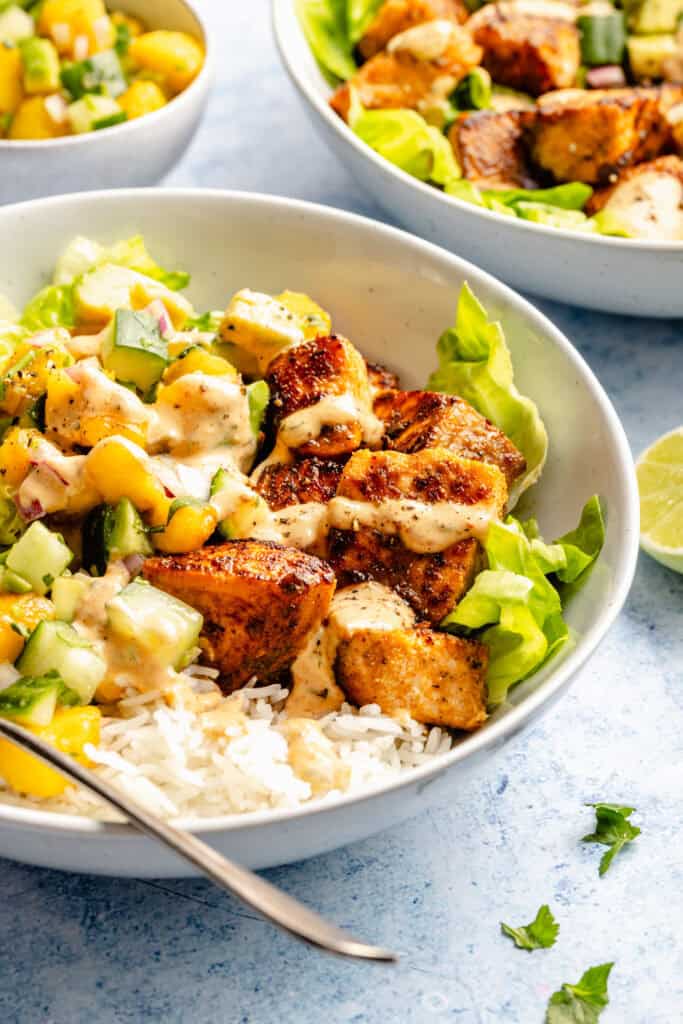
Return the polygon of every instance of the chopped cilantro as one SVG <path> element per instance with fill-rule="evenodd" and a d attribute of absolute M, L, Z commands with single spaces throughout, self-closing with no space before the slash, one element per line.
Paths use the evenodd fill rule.
<path fill-rule="evenodd" d="M 560 928 L 547 904 L 539 908 L 535 920 L 525 926 L 513 927 L 501 922 L 501 929 L 504 934 L 512 938 L 518 948 L 530 951 L 541 948 L 548 948 L 554 945 Z"/>
<path fill-rule="evenodd" d="M 550 997 L 546 1015 L 546 1024 L 596 1024 L 602 1011 L 609 1001 L 607 986 L 608 978 L 614 963 L 608 963 L 587 969 L 576 986 L 566 983 Z"/>
<path fill-rule="evenodd" d="M 586 805 L 595 808 L 596 818 L 596 827 L 594 832 L 583 837 L 584 842 L 598 843 L 611 847 L 601 858 L 599 869 L 600 877 L 606 873 L 617 853 L 629 842 L 633 841 L 640 833 L 641 829 L 631 824 L 629 819 L 635 808 L 619 805 L 600 802 Z"/>

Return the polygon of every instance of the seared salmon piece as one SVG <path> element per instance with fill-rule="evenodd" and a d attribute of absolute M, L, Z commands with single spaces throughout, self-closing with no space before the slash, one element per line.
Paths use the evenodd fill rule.
<path fill-rule="evenodd" d="M 524 132 L 533 122 L 534 112 L 517 110 L 500 113 L 489 111 L 480 111 L 460 117 L 451 126 L 448 136 L 464 177 L 485 188 L 534 188 L 537 184 L 529 167 L 528 155 L 524 140 Z"/>
<path fill-rule="evenodd" d="M 357 48 L 362 57 L 367 60 L 384 49 L 393 37 L 417 25 L 438 19 L 450 20 L 457 24 L 463 24 L 470 15 L 462 0 L 385 0 L 368 26 L 364 34 L 359 41 Z"/>
<path fill-rule="evenodd" d="M 228 692 L 238 688 L 254 676 L 264 678 L 282 671 L 292 663 L 312 632 L 318 628 L 327 614 L 335 588 L 335 577 L 330 567 L 316 557 L 274 543 L 244 540 L 205 548 L 186 554 L 146 559 L 143 571 L 145 577 L 154 585 L 183 600 L 204 615 L 204 625 L 200 641 L 206 663 L 219 670 L 221 684 Z"/>
<path fill-rule="evenodd" d="M 430 448 L 444 448 L 456 455 L 498 466 L 504 475 L 509 489 L 514 482 L 526 470 L 526 459 L 504 433 L 465 401 L 457 396 L 427 391 L 398 391 L 383 395 L 375 402 L 375 412 L 384 422 L 388 448 L 410 454 Z"/>
<path fill-rule="evenodd" d="M 366 362 L 369 382 L 372 395 L 374 399 L 385 392 L 395 390 L 400 387 L 399 377 L 394 373 L 380 364 L 370 362 Z"/>
<path fill-rule="evenodd" d="M 430 24 L 446 26 L 442 51 L 433 59 L 425 59 L 415 53 L 422 52 L 401 34 L 391 41 L 387 50 L 377 54 L 365 63 L 352 78 L 337 89 L 330 100 L 331 107 L 346 121 L 350 106 L 350 87 L 354 87 L 365 109 L 387 109 L 408 108 L 420 111 L 435 107 L 444 102 L 458 83 L 481 59 L 482 51 L 465 28 L 452 23 L 440 21 Z"/>
<path fill-rule="evenodd" d="M 340 587 L 373 580 L 392 588 L 413 608 L 419 617 L 437 625 L 448 615 L 472 584 L 476 575 L 482 567 L 482 551 L 477 540 L 469 539 L 459 541 L 444 551 L 431 554 L 419 554 L 409 550 L 401 543 L 400 538 L 365 529 L 354 531 L 331 529 L 328 540 L 328 559 L 337 574 Z"/>
<path fill-rule="evenodd" d="M 438 624 L 471 585 L 480 564 L 481 552 L 478 539 L 490 520 L 501 517 L 508 496 L 504 477 L 498 467 L 458 457 L 439 447 L 408 455 L 394 451 L 371 452 L 360 449 L 346 465 L 334 499 L 328 507 L 329 535 L 329 560 L 338 574 L 341 585 L 373 580 L 395 589 L 421 617 Z"/>
<path fill-rule="evenodd" d="M 359 706 L 377 703 L 385 714 L 394 715 L 406 710 L 417 721 L 427 724 L 472 731 L 485 722 L 487 692 L 485 679 L 488 662 L 487 648 L 481 644 L 421 626 L 415 629 L 379 630 L 360 630 L 339 644 L 336 666 L 337 678 L 351 702 Z"/>
<path fill-rule="evenodd" d="M 661 106 L 660 90 L 644 88 L 593 90 L 570 89 L 548 94 L 539 98 L 537 116 L 529 131 L 531 155 L 536 164 L 552 174 L 557 181 L 580 181 L 594 185 L 613 185 L 619 172 L 629 166 L 655 158 L 670 138 L 670 127 Z"/>
<path fill-rule="evenodd" d="M 613 186 L 595 191 L 587 206 L 587 212 L 592 213 L 605 209 L 613 213 L 634 238 L 675 241 L 683 239 L 683 159 L 674 155 L 669 155 L 625 169 Z"/>
<path fill-rule="evenodd" d="M 343 458 L 362 444 L 378 444 L 381 439 L 381 425 L 372 412 L 371 390 L 365 360 L 348 340 L 336 335 L 317 338 L 283 352 L 269 366 L 267 376 L 271 397 L 272 427 L 276 436 L 300 457 Z"/>
<path fill-rule="evenodd" d="M 343 469 L 343 463 L 337 461 L 314 458 L 305 458 L 289 464 L 272 464 L 266 467 L 259 477 L 254 487 L 274 512 L 293 505 L 313 502 L 325 504 L 335 495 Z"/>
<path fill-rule="evenodd" d="M 484 49 L 482 63 L 496 83 L 536 96 L 551 90 L 565 88 L 575 85 L 581 58 L 578 29 L 571 21 L 560 18 L 532 16 L 515 9 L 513 5 L 503 3 L 482 7 L 467 23 L 475 41 Z"/>

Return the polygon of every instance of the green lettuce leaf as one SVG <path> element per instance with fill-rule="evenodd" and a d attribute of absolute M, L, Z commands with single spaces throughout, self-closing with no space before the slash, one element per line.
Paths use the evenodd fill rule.
<path fill-rule="evenodd" d="M 431 375 L 428 385 L 430 389 L 459 395 L 500 428 L 524 455 L 527 463 L 526 473 L 516 484 L 510 500 L 511 507 L 522 492 L 537 480 L 544 466 L 548 447 L 547 433 L 537 408 L 532 400 L 521 395 L 515 386 L 512 362 L 500 323 L 489 321 L 486 312 L 465 282 L 460 292 L 455 327 L 445 330 L 438 343 L 439 368 Z"/>
<path fill-rule="evenodd" d="M 608 963 L 587 969 L 576 986 L 566 983 L 550 997 L 545 1020 L 547 1024 L 597 1024 L 603 1010 L 609 1001 L 607 984 L 609 975 L 614 963 Z"/>
<path fill-rule="evenodd" d="M 594 191 L 590 186 L 579 182 L 571 182 L 544 189 L 534 189 L 484 190 L 483 194 L 485 198 L 493 197 L 506 205 L 514 207 L 520 203 L 529 202 L 538 203 L 567 210 L 581 211 Z"/>
<path fill-rule="evenodd" d="M 365 33 L 368 27 L 386 0 L 346 0 L 346 12 L 348 32 L 348 37 L 353 47 Z"/>
<path fill-rule="evenodd" d="M 357 69 L 352 54 L 353 45 L 350 38 L 347 16 L 347 0 L 297 0 L 296 7 L 297 15 L 308 44 L 322 70 L 334 80 L 345 80 L 352 77 Z"/>
<path fill-rule="evenodd" d="M 73 288 L 68 285 L 48 285 L 36 294 L 30 301 L 24 309 L 21 320 L 21 325 L 33 332 L 56 327 L 72 328 L 75 324 Z"/>
<path fill-rule="evenodd" d="M 610 847 L 601 859 L 599 867 L 599 875 L 603 876 L 609 868 L 614 858 L 627 843 L 633 841 L 641 832 L 640 828 L 631 824 L 629 820 L 635 809 L 631 807 L 607 803 L 595 803 L 587 805 L 595 809 L 596 819 L 596 827 L 594 832 L 583 837 L 583 842 L 596 843 Z"/>
<path fill-rule="evenodd" d="M 183 271 L 168 271 L 158 265 L 148 251 L 142 236 L 138 235 L 106 247 L 82 236 L 78 236 L 69 243 L 57 262 L 53 283 L 57 285 L 70 285 L 87 272 L 103 264 L 108 263 L 126 267 L 159 281 L 171 290 L 181 290 L 190 283 L 190 275 Z"/>
<path fill-rule="evenodd" d="M 566 565 L 557 570 L 557 576 L 564 583 L 576 583 L 596 559 L 603 546 L 605 538 L 605 524 L 600 499 L 594 495 L 584 506 L 578 526 L 557 540 L 555 544 L 562 547 L 565 553 Z"/>
<path fill-rule="evenodd" d="M 406 109 L 366 110 L 360 102 L 356 92 L 352 89 L 349 116 L 349 125 L 356 135 L 380 155 L 412 176 L 424 181 L 430 181 L 437 185 L 446 186 L 452 181 L 459 178 L 461 173 L 448 139 L 436 128 L 428 124 L 422 116 L 415 111 Z"/>

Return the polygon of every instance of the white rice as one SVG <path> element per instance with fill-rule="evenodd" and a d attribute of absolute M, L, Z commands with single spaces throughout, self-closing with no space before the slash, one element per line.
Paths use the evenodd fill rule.
<path fill-rule="evenodd" d="M 308 782 L 297 776 L 289 762 L 287 739 L 277 725 L 285 720 L 282 708 L 288 691 L 275 684 L 260 688 L 246 686 L 240 693 L 246 721 L 242 729 L 226 729 L 225 733 L 206 732 L 197 713 L 168 706 L 159 691 L 126 695 L 119 703 L 128 718 L 103 718 L 100 746 L 85 748 L 95 772 L 165 818 L 234 815 L 275 808 L 294 809 L 315 800 L 331 800 L 341 792 L 336 789 L 322 797 L 314 797 Z M 399 721 L 384 715 L 376 704 L 357 709 L 347 705 L 318 722 L 342 763 L 348 768 L 348 783 L 343 792 L 358 792 L 372 784 L 395 777 L 451 749 L 451 735 L 438 727 L 427 728 L 406 716 Z M 122 820 L 95 796 L 79 788 L 70 787 L 59 797 L 43 800 L 23 798 L 5 789 L 0 778 L 0 801 L 7 803 L 104 820 Z M 195 666 L 184 673 L 196 691 L 214 687 L 212 671 Z"/>

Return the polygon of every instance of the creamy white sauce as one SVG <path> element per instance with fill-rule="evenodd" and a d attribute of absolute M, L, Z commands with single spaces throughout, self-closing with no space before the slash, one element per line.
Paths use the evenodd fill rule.
<path fill-rule="evenodd" d="M 18 489 L 17 501 L 20 508 L 30 508 L 34 503 L 38 503 L 45 514 L 65 510 L 70 503 L 89 489 L 85 476 L 86 455 L 66 456 L 54 445 L 42 437 L 32 448 L 32 460 L 33 466 Z"/>
<path fill-rule="evenodd" d="M 180 377 L 171 385 L 173 401 L 164 400 L 164 392 L 153 406 L 154 420 L 148 435 L 150 446 L 170 449 L 184 449 L 188 452 L 207 451 L 228 443 L 240 451 L 240 460 L 254 457 L 256 442 L 250 427 L 248 401 L 245 387 L 236 378 L 229 376 L 214 376 L 197 372 Z"/>
<path fill-rule="evenodd" d="M 286 417 L 279 426 L 278 439 L 288 448 L 295 449 L 320 436 L 324 427 L 331 426 L 360 424 L 364 442 L 371 447 L 378 445 L 383 433 L 383 423 L 369 410 L 369 403 L 362 403 L 352 392 L 348 391 L 341 394 L 325 396 L 317 402 Z"/>
<path fill-rule="evenodd" d="M 312 502 L 289 506 L 272 513 L 274 527 L 277 531 L 282 543 L 303 550 L 307 550 L 318 545 L 323 542 L 328 532 L 327 515 L 327 505 L 320 503 Z"/>
<path fill-rule="evenodd" d="M 68 369 L 69 376 L 80 388 L 72 403 L 63 408 L 55 415 L 48 402 L 46 421 L 47 429 L 69 443 L 78 443 L 81 421 L 97 417 L 112 420 L 127 426 L 139 428 L 143 433 L 153 421 L 153 410 L 141 401 L 134 392 L 112 380 L 102 369 L 96 358 L 81 360 Z"/>
<path fill-rule="evenodd" d="M 474 30 L 480 26 L 494 19 L 498 14 L 509 15 L 522 15 L 537 18 L 557 19 L 575 23 L 579 9 L 561 0 L 501 0 L 501 2 L 488 4 L 473 14 L 466 24 L 469 29 Z"/>
<path fill-rule="evenodd" d="M 386 535 L 398 535 L 405 547 L 418 553 L 434 553 L 444 550 L 462 539 L 474 537 L 482 541 L 485 537 L 491 520 L 498 517 L 493 502 L 464 505 L 455 502 L 441 501 L 431 504 L 407 498 L 395 499 L 385 499 L 375 504 L 337 496 L 328 505 L 329 526 L 345 530 L 355 530 L 365 527 Z"/>
<path fill-rule="evenodd" d="M 375 582 L 368 582 L 337 591 L 332 600 L 327 621 L 310 637 L 306 646 L 298 656 L 291 668 L 292 690 L 286 704 L 287 716 L 319 717 L 341 707 L 345 697 L 335 678 L 334 668 L 339 644 L 359 630 L 389 630 L 411 628 L 415 622 L 415 613 L 392 589 Z"/>
<path fill-rule="evenodd" d="M 674 176 L 653 170 L 639 174 L 616 188 L 604 208 L 618 217 L 634 237 L 644 239 L 683 240 L 683 183 Z"/>
<path fill-rule="evenodd" d="M 387 46 L 388 52 L 393 54 L 404 52 L 408 53 L 416 59 L 424 61 L 435 61 L 443 57 L 453 36 L 455 27 L 453 22 L 443 19 L 439 19 L 419 24 L 395 35 L 389 42 Z"/>

